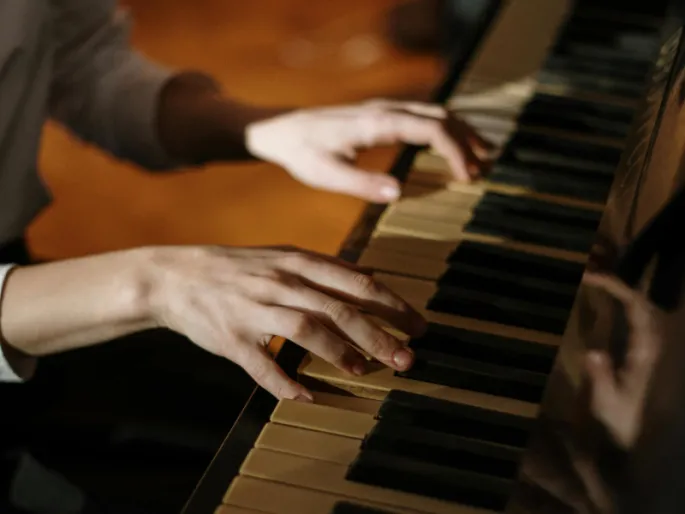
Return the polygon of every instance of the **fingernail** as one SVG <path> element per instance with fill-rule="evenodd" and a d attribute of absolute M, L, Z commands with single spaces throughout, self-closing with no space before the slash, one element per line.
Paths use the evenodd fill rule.
<path fill-rule="evenodd" d="M 355 375 L 359 376 L 363 376 L 364 375 L 366 371 L 366 367 L 364 362 L 360 360 L 360 361 L 355 362 L 352 367 L 352 371 Z"/>
<path fill-rule="evenodd" d="M 393 355 L 393 361 L 398 368 L 402 370 L 406 370 L 412 365 L 413 361 L 413 353 L 410 349 L 406 348 L 402 348 L 395 351 Z"/>
<path fill-rule="evenodd" d="M 593 351 L 589 351 L 587 355 L 587 359 L 593 364 L 600 364 L 602 360 L 602 356 L 600 352 L 592 350 Z"/>
<path fill-rule="evenodd" d="M 398 186 L 394 185 L 388 185 L 382 187 L 380 192 L 383 197 L 388 200 L 393 200 L 397 199 L 400 195 L 400 190 Z"/>
<path fill-rule="evenodd" d="M 310 395 L 306 394 L 302 393 L 304 394 L 300 394 L 293 399 L 296 401 L 298 401 L 306 403 L 313 403 L 313 397 Z"/>

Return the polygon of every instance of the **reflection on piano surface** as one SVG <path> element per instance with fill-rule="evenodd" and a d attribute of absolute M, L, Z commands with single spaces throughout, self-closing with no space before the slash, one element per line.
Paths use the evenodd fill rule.
<path fill-rule="evenodd" d="M 679 344 L 685 321 L 680 303 L 685 242 L 673 241 L 678 217 L 685 217 L 685 193 L 680 193 L 685 155 L 685 60 L 682 1 L 650 2 L 639 7 L 613 0 L 493 0 L 484 4 L 482 25 L 474 29 L 468 64 L 460 58 L 439 97 L 495 144 L 496 158 L 485 180 L 469 185 L 452 183 L 444 161 L 427 150 L 408 149 L 394 170 L 405 182 L 403 198 L 385 209 L 371 207 L 342 254 L 374 270 L 374 275 L 425 314 L 431 325 L 426 335 L 407 342 L 417 356 L 413 369 L 400 374 L 371 362 L 366 376 L 350 376 L 287 342 L 278 356 L 279 364 L 316 390 L 314 404 L 276 400 L 257 390 L 186 507 L 186 514 L 284 514 L 542 512 L 683 512 L 685 500 L 676 476 L 661 481 L 658 472 L 675 466 L 673 475 L 685 476 L 685 462 L 669 463 L 669 455 L 685 456 L 683 345 Z M 620 277 L 590 285 L 583 280 L 587 264 Z"/>

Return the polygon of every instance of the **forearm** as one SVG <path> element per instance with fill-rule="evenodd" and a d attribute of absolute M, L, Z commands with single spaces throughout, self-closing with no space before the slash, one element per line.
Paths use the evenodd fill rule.
<path fill-rule="evenodd" d="M 7 351 L 20 355 L 40 356 L 91 345 L 123 335 L 155 326 L 150 300 L 152 287 L 150 249 L 139 249 L 45 264 L 17 268 L 8 276 L 0 305 L 0 327 Z"/>
<path fill-rule="evenodd" d="M 287 112 L 286 108 L 273 108 L 253 106 L 233 100 L 223 95 L 218 85 L 209 77 L 201 74 L 188 72 L 177 75 L 166 84 L 160 95 L 157 122 L 161 144 L 173 158 L 183 162 L 201 164 L 217 161 L 227 161 L 252 158 L 245 144 L 246 128 L 253 122 Z"/>

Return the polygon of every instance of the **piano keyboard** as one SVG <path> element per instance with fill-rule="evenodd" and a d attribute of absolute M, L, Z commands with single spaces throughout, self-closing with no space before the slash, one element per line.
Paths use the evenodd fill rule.
<path fill-rule="evenodd" d="M 428 150 L 420 151 L 405 182 L 403 197 L 384 211 L 361 254 L 359 264 L 373 269 L 375 277 L 407 300 L 430 321 L 427 334 L 407 341 L 417 357 L 414 368 L 401 374 L 372 361 L 365 376 L 350 376 L 310 353 L 298 368 L 301 378 L 317 385 L 314 404 L 280 400 L 217 510 L 217 514 L 305 514 L 404 513 L 465 514 L 503 511 L 512 493 L 520 461 L 559 347 L 623 148 L 658 49 L 658 23 L 649 16 L 631 16 L 597 8 L 596 3 L 561 0 L 509 0 L 505 5 L 447 104 L 495 144 L 494 165 L 485 179 L 475 184 L 455 184 L 443 159 Z"/>

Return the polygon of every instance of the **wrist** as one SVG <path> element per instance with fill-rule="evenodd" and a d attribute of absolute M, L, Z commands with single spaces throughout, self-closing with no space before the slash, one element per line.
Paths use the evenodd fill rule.
<path fill-rule="evenodd" d="M 254 123 L 284 113 L 288 109 L 278 108 L 258 107 L 233 100 L 222 95 L 220 87 L 211 77 L 198 73 L 181 73 L 170 80 L 162 92 L 158 118 L 160 137 L 164 146 L 173 157 L 192 164 L 201 164 L 219 161 L 227 161 L 255 157 L 247 148 L 246 141 L 247 128 Z"/>
<path fill-rule="evenodd" d="M 135 256 L 134 271 L 132 275 L 132 291 L 131 295 L 138 317 L 154 327 L 161 327 L 168 328 L 166 313 L 168 309 L 169 300 L 173 295 L 171 294 L 170 279 L 174 251 L 173 247 L 160 246 L 160 247 L 153 246 L 134 250 Z"/>

